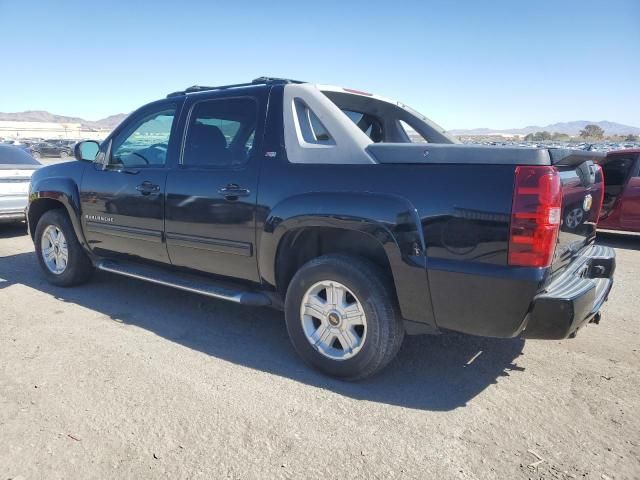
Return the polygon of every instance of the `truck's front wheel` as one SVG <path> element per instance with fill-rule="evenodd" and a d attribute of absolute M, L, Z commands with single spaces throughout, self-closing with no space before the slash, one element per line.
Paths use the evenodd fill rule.
<path fill-rule="evenodd" d="M 404 336 L 404 328 L 397 312 L 390 288 L 380 270 L 373 264 L 361 258 L 343 255 L 326 255 L 310 261 L 301 267 L 290 282 L 286 297 L 285 313 L 288 332 L 295 349 L 304 360 L 320 370 L 330 375 L 350 380 L 365 378 L 384 368 L 397 354 Z"/>
<path fill-rule="evenodd" d="M 48 281 L 53 284 L 61 286 L 70 286 L 82 283 L 88 279 L 94 270 L 92 264 L 76 238 L 75 232 L 68 217 L 62 209 L 54 209 L 44 213 L 38 222 L 34 237 L 34 244 L 38 259 Z"/>

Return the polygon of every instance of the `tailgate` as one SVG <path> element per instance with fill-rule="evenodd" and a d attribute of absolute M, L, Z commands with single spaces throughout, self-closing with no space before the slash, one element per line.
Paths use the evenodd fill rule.
<path fill-rule="evenodd" d="M 603 176 L 596 162 L 604 157 L 604 153 L 577 150 L 555 149 L 549 149 L 552 164 L 557 168 L 560 174 L 563 194 L 560 231 L 552 265 L 552 272 L 556 272 L 571 262 L 584 247 L 592 243 L 595 238 L 597 222 L 604 189 Z"/>

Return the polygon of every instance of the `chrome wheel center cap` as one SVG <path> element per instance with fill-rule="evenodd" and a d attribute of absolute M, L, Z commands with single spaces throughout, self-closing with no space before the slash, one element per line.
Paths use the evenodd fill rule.
<path fill-rule="evenodd" d="M 332 326 L 336 327 L 340 325 L 341 321 L 340 315 L 336 312 L 333 311 L 328 314 L 327 318 L 329 322 Z"/>

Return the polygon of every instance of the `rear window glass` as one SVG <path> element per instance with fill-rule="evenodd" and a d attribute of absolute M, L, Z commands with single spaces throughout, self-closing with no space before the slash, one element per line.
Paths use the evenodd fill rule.
<path fill-rule="evenodd" d="M 183 166 L 220 168 L 229 167 L 246 163 L 253 149 L 258 115 L 257 105 L 254 99 L 249 97 L 218 99 L 199 102 L 193 107 L 186 136 L 182 161 Z"/>
<path fill-rule="evenodd" d="M 235 137 L 241 125 L 239 121 L 230 120 L 214 118 L 197 118 L 195 124 L 200 125 L 215 126 L 222 132 L 228 143 L 230 143 Z"/>
<path fill-rule="evenodd" d="M 41 164 L 28 153 L 21 148 L 7 145 L 0 145 L 0 165 L 38 165 Z"/>

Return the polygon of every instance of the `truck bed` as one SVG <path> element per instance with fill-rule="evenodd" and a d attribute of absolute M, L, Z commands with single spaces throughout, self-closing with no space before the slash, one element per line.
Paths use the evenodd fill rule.
<path fill-rule="evenodd" d="M 512 165 L 552 165 L 573 166 L 590 160 L 595 162 L 604 157 L 604 153 L 577 150 L 516 147 L 501 147 L 478 145 L 448 144 L 377 143 L 368 146 L 366 150 L 371 154 L 378 163 L 391 164 L 481 164 Z"/>

